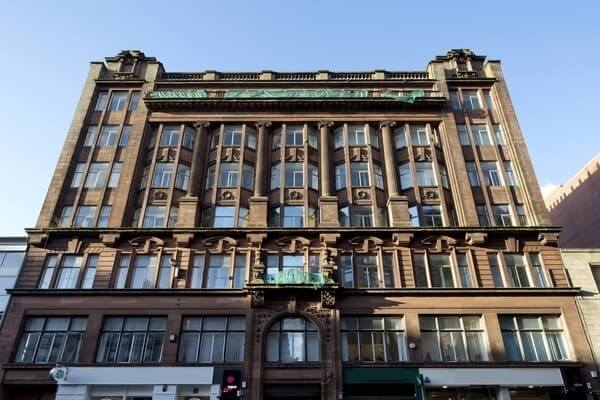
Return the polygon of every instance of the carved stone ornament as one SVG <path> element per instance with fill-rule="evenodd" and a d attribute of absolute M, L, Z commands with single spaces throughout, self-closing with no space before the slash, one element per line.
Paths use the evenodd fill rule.
<path fill-rule="evenodd" d="M 393 241 L 396 246 L 408 246 L 412 240 L 414 236 L 414 234 L 410 233 L 394 233 L 392 237 Z"/>
<path fill-rule="evenodd" d="M 193 123 L 193 127 L 196 129 L 204 128 L 208 128 L 209 127 L 211 123 L 208 121 L 197 121 Z"/>
<path fill-rule="evenodd" d="M 365 253 L 378 250 L 383 244 L 383 240 L 376 237 L 370 236 L 368 237 L 357 237 L 350 240 L 349 242 L 355 249 L 356 253 Z"/>
<path fill-rule="evenodd" d="M 131 72 L 115 72 L 113 75 L 113 79 L 118 80 L 129 80 L 138 79 L 138 78 L 135 73 Z"/>
<path fill-rule="evenodd" d="M 163 201 L 168 199 L 168 195 L 167 192 L 157 190 L 159 191 L 154 191 L 152 198 L 154 200 L 158 200 Z"/>
<path fill-rule="evenodd" d="M 388 127 L 392 128 L 397 125 L 396 121 L 382 121 L 379 123 L 379 127 L 381 128 Z"/>
<path fill-rule="evenodd" d="M 264 251 L 260 246 L 254 250 L 254 262 L 252 266 L 252 279 L 251 284 L 264 284 L 265 267 L 264 258 Z"/>
<path fill-rule="evenodd" d="M 465 235 L 465 241 L 470 245 L 477 245 L 484 244 L 487 239 L 487 233 L 481 232 L 467 232 Z"/>
<path fill-rule="evenodd" d="M 235 200 L 235 196 L 234 192 L 229 190 L 226 190 L 222 192 L 221 191 L 220 200 Z"/>
<path fill-rule="evenodd" d="M 264 128 L 262 127 L 266 128 L 270 127 L 272 123 L 270 122 L 272 121 L 259 121 L 255 122 L 255 127 L 256 125 L 257 129 Z"/>
<path fill-rule="evenodd" d="M 456 70 L 455 76 L 456 78 L 467 79 L 476 78 L 478 77 L 478 73 L 475 71 L 460 70 Z"/>
<path fill-rule="evenodd" d="M 296 253 L 296 252 L 304 249 L 305 247 L 310 246 L 311 243 L 309 239 L 299 236 L 295 237 L 284 237 L 276 241 L 276 244 L 280 246 L 283 252 L 290 253 Z"/>
<path fill-rule="evenodd" d="M 438 194 L 437 191 L 429 189 L 424 191 L 423 194 L 424 199 L 428 199 L 429 200 L 438 198 Z"/>
<path fill-rule="evenodd" d="M 83 243 L 78 237 L 75 237 L 67 241 L 66 246 L 66 251 L 69 253 L 80 253 Z"/>
<path fill-rule="evenodd" d="M 321 328 L 322 339 L 329 344 L 332 340 L 332 319 L 331 310 L 327 308 L 323 308 L 319 306 L 315 306 L 307 304 L 302 307 L 299 307 L 300 311 L 310 315 L 312 319 L 316 321 Z"/>
<path fill-rule="evenodd" d="M 103 233 L 99 235 L 101 241 L 104 245 L 112 247 L 113 246 L 117 243 L 120 237 L 120 233 Z"/>
<path fill-rule="evenodd" d="M 286 149 L 287 154 L 286 155 L 286 161 L 295 162 L 299 162 L 304 161 L 304 152 L 302 148 L 290 148 Z"/>
<path fill-rule="evenodd" d="M 520 252 L 521 250 L 521 242 L 517 239 L 513 237 L 508 237 L 510 238 L 505 239 L 505 244 L 507 253 L 508 252 Z"/>
<path fill-rule="evenodd" d="M 235 239 L 230 237 L 222 236 L 220 237 L 212 237 L 207 239 L 202 242 L 206 246 L 210 253 L 221 253 L 225 251 L 229 251 L 236 247 L 238 243 Z"/>
<path fill-rule="evenodd" d="M 350 149 L 350 159 L 353 161 L 368 161 L 368 154 L 366 150 L 362 148 L 358 147 L 353 147 L 351 148 Z"/>
<path fill-rule="evenodd" d="M 559 238 L 559 233 L 554 232 L 550 232 L 548 233 L 540 233 L 538 236 L 538 241 L 539 239 L 541 245 L 556 246 L 557 246 Z"/>
<path fill-rule="evenodd" d="M 422 244 L 430 246 L 432 252 L 446 252 L 455 247 L 457 243 L 455 239 L 448 236 L 441 235 L 437 236 L 433 236 L 426 238 L 422 240 Z"/>
<path fill-rule="evenodd" d="M 336 262 L 331 249 L 326 246 L 322 248 L 321 257 L 321 271 L 326 284 L 335 284 L 334 276 L 334 272 L 338 269 Z"/>
<path fill-rule="evenodd" d="M 232 148 L 228 147 L 223 149 L 222 154 L 221 160 L 227 162 L 232 162 L 239 161 L 240 157 L 240 150 L 237 148 Z"/>
<path fill-rule="evenodd" d="M 418 161 L 431 161 L 432 159 L 431 149 L 421 147 L 417 147 L 415 151 L 415 160 Z"/>
<path fill-rule="evenodd" d="M 138 237 L 129 241 L 130 246 L 141 248 L 138 251 L 146 253 L 156 249 L 164 247 L 165 242 L 161 239 L 156 237 Z"/>
<path fill-rule="evenodd" d="M 265 299 L 265 295 L 264 290 L 259 290 L 255 289 L 251 291 L 251 303 L 252 307 L 257 308 L 262 308 L 264 305 Z"/>
<path fill-rule="evenodd" d="M 157 160 L 164 162 L 171 162 L 175 160 L 177 153 L 175 149 L 169 148 L 164 148 L 160 150 L 160 151 L 157 155 Z"/>
<path fill-rule="evenodd" d="M 335 305 L 336 300 L 336 296 L 335 291 L 331 290 L 322 290 L 321 293 L 321 307 L 326 308 L 333 308 Z"/>
<path fill-rule="evenodd" d="M 270 305 L 269 308 L 265 308 L 258 310 L 254 311 L 254 329 L 255 343 L 260 344 L 263 337 L 263 333 L 266 328 L 268 323 L 272 320 L 274 316 L 283 312 L 287 312 L 287 306 L 280 304 Z M 257 299 L 260 304 L 260 297 L 262 297 L 263 307 L 264 305 L 264 292 L 260 291 L 262 295 L 257 295 Z M 261 306 L 255 308 L 261 308 Z"/>
<path fill-rule="evenodd" d="M 331 128 L 334 124 L 334 122 L 330 121 L 319 121 L 317 124 L 318 128 L 320 129 L 324 127 Z"/>
<path fill-rule="evenodd" d="M 365 190 L 357 190 L 359 191 L 355 192 L 355 199 L 360 200 L 366 200 L 370 199 L 370 195 L 369 191 Z"/>
<path fill-rule="evenodd" d="M 290 190 L 292 191 L 288 192 L 288 199 L 293 200 L 301 200 L 303 197 L 303 193 L 297 190 Z"/>

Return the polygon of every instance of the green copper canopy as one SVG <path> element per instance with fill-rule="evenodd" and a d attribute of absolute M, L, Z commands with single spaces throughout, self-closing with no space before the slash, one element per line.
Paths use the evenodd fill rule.
<path fill-rule="evenodd" d="M 207 91 L 202 89 L 198 89 L 196 90 L 159 90 L 150 92 L 147 96 L 151 99 L 186 99 L 207 98 Z"/>

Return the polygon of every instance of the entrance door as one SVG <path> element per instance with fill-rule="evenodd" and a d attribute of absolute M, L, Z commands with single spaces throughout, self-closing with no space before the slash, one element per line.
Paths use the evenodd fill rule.
<path fill-rule="evenodd" d="M 265 400 L 321 400 L 321 388 L 320 384 L 265 384 L 263 396 Z"/>

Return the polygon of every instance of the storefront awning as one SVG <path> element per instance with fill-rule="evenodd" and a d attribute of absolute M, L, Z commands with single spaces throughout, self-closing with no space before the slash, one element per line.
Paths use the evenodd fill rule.
<path fill-rule="evenodd" d="M 63 367 L 65 371 L 56 382 L 60 385 L 155 385 L 159 384 L 168 385 L 212 384 L 213 378 L 213 367 Z"/>
<path fill-rule="evenodd" d="M 509 386 L 513 387 L 518 386 L 563 386 L 563 379 L 559 368 L 421 368 L 419 371 L 426 387 L 459 386 Z"/>
<path fill-rule="evenodd" d="M 379 382 L 414 383 L 417 383 L 419 375 L 419 370 L 416 368 L 344 368 L 343 373 L 343 378 L 344 384 L 374 383 Z"/>

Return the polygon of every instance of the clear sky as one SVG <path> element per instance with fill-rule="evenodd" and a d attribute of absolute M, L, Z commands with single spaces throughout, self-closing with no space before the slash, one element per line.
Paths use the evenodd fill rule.
<path fill-rule="evenodd" d="M 0 197 L 0 234 L 18 234 L 35 223 L 77 103 L 90 61 L 114 55 L 121 49 L 139 49 L 159 59 L 169 71 L 201 71 L 207 69 L 230 71 L 250 71 L 266 69 L 292 71 L 325 69 L 346 71 L 379 69 L 398 70 L 423 70 L 430 59 L 452 48 L 467 48 L 501 61 L 540 184 L 544 186 L 564 183 L 600 150 L 600 129 L 596 118 L 600 110 L 600 1 L 435 1 L 284 1 L 134 1 L 0 1 L 0 121 L 0 180 L 4 192 Z"/>

